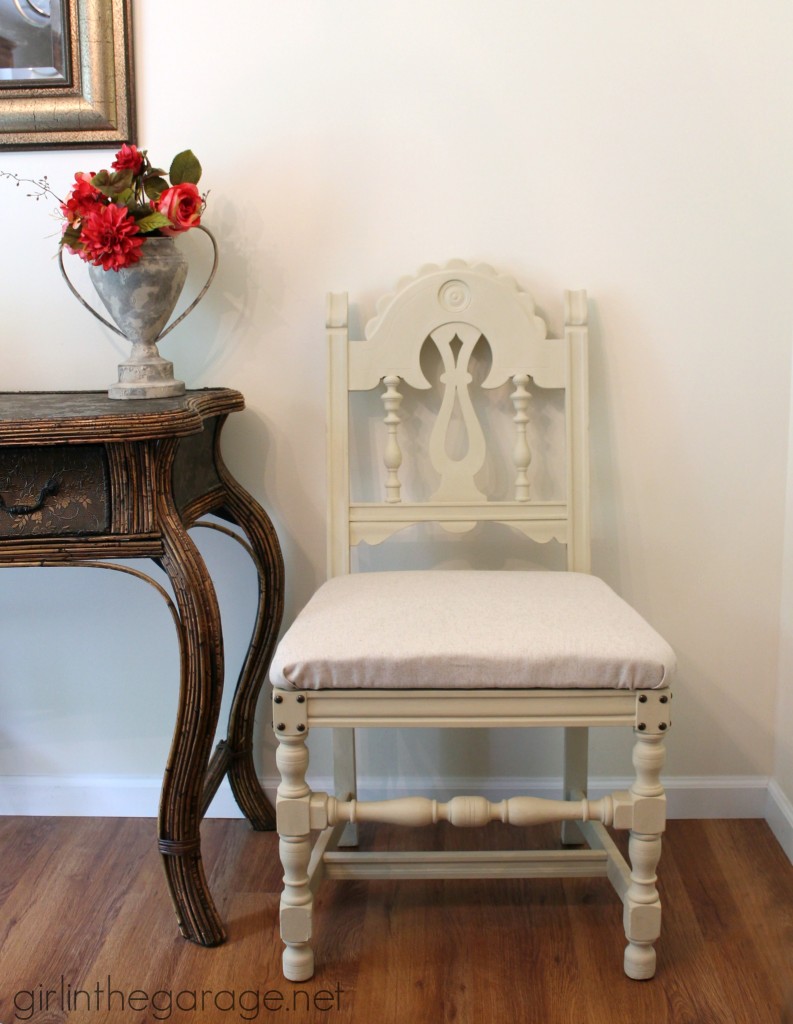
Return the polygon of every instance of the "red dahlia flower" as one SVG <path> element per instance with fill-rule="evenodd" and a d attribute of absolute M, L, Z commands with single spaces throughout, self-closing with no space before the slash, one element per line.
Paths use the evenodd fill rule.
<path fill-rule="evenodd" d="M 140 260 L 140 248 L 145 240 L 138 232 L 137 224 L 124 207 L 110 206 L 95 206 L 84 220 L 80 238 L 83 248 L 81 255 L 89 262 L 106 270 L 119 270 Z"/>

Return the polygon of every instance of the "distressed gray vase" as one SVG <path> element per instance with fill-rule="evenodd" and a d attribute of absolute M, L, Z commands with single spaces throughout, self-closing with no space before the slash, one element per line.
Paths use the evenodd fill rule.
<path fill-rule="evenodd" d="M 149 398 L 178 396 L 185 392 L 184 382 L 174 379 L 172 362 L 160 356 L 157 344 L 176 306 L 187 277 L 188 263 L 172 237 L 148 238 L 141 248 L 138 262 L 117 271 L 108 271 L 93 265 L 89 266 L 89 277 L 109 315 L 132 346 L 129 358 L 118 366 L 119 380 L 108 389 L 110 398 Z"/>
<path fill-rule="evenodd" d="M 92 265 L 87 268 L 90 279 L 102 303 L 112 319 L 111 323 L 94 310 L 77 291 L 67 275 L 61 258 L 61 270 L 68 286 L 82 304 L 99 320 L 131 343 L 130 357 L 118 366 L 118 381 L 109 387 L 108 396 L 115 399 L 147 399 L 172 397 L 185 394 L 185 383 L 174 378 L 173 363 L 159 355 L 157 343 L 192 311 L 208 289 L 217 268 L 217 245 L 211 233 L 201 225 L 197 227 L 210 237 L 214 253 L 212 270 L 200 293 L 178 318 L 166 328 L 180 296 L 187 277 L 188 263 L 173 237 L 151 237 L 146 239 L 141 247 L 139 261 L 116 272 Z"/>

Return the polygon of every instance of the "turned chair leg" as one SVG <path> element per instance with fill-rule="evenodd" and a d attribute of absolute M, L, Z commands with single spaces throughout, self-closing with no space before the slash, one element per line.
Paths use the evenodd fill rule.
<path fill-rule="evenodd" d="M 638 733 L 632 757 L 637 776 L 630 790 L 633 802 L 634 826 L 630 831 L 629 854 L 631 866 L 630 883 L 624 898 L 624 926 L 628 944 L 625 951 L 624 968 L 626 975 L 638 981 L 654 977 L 656 966 L 656 954 L 653 944 L 660 934 L 661 924 L 661 904 L 656 884 L 656 870 L 661 854 L 661 838 L 665 825 L 665 795 L 659 776 L 664 763 L 665 753 L 662 735 L 645 735 Z"/>
<path fill-rule="evenodd" d="M 283 969 L 285 977 L 291 981 L 306 981 L 314 974 L 314 958 L 311 946 L 313 897 L 308 875 L 308 869 L 311 852 L 309 808 L 310 802 L 310 791 L 305 779 L 309 756 L 305 741 L 306 730 L 300 734 L 290 735 L 276 732 L 279 742 L 275 758 L 282 778 L 277 791 L 276 810 L 280 857 L 284 872 L 284 886 L 280 906 L 280 921 L 281 937 L 285 945 L 283 956 Z"/>
<path fill-rule="evenodd" d="M 351 728 L 333 728 L 333 739 L 334 791 L 337 798 L 344 801 L 357 798 L 357 782 L 355 740 L 355 730 Z M 338 847 L 356 847 L 358 843 L 358 826 L 348 822 L 338 842 Z"/>
<path fill-rule="evenodd" d="M 569 801 L 586 797 L 588 793 L 588 751 L 589 731 L 587 727 L 566 727 L 564 731 L 564 799 Z M 571 821 L 564 821 L 561 827 L 561 841 L 564 846 L 574 846 L 584 843 L 585 839 L 577 824 Z"/>

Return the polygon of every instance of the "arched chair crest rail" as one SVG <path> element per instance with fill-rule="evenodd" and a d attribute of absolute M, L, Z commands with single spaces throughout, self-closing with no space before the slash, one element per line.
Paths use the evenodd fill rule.
<path fill-rule="evenodd" d="M 654 976 L 661 915 L 656 876 L 665 822 L 665 798 L 661 780 L 675 656 L 666 642 L 605 583 L 589 574 L 589 515 L 587 301 L 584 291 L 566 292 L 564 336 L 550 339 L 529 294 L 488 266 L 457 262 L 426 268 L 381 300 L 362 340 L 348 340 L 347 295 L 328 296 L 329 371 L 329 579 L 315 593 L 278 645 L 271 669 L 278 768 L 277 818 L 284 882 L 280 916 L 287 979 L 305 981 L 315 970 L 311 945 L 313 893 L 322 878 L 608 876 L 624 906 L 625 972 L 637 980 Z M 447 803 L 418 796 L 376 801 L 356 800 L 353 730 L 390 726 L 402 728 L 564 728 L 564 800 L 547 800 L 519 794 L 494 804 L 481 796 L 456 796 Z M 506 524 L 523 543 L 556 541 L 567 549 L 564 569 L 440 568 L 352 571 L 351 550 L 411 536 L 431 522 L 450 534 L 476 535 L 476 524 Z M 470 827 L 500 821 L 520 826 L 561 821 L 564 845 L 586 843 L 586 849 L 392 853 L 347 849 L 339 843 L 345 828 L 369 821 L 419 827 L 443 821 Z M 634 730 L 634 783 L 595 801 L 587 797 L 588 727 L 621 726 Z M 534 498 L 534 454 L 541 443 L 531 413 L 533 397 L 552 390 L 563 397 L 562 494 Z M 335 795 L 313 791 L 306 780 L 309 731 L 322 727 L 334 728 Z M 377 447 L 379 466 L 363 483 L 382 477 L 382 494 L 360 501 L 349 455 L 352 446 L 359 456 Z M 356 433 L 354 393 L 380 390 L 380 439 Z M 508 472 L 487 469 L 497 440 L 508 448 Z M 630 830 L 628 865 L 606 827 Z M 432 390 L 438 397 L 406 411 L 408 395 Z M 493 417 L 503 405 L 508 431 L 498 435 Z M 426 432 L 416 445 L 406 439 L 414 425 Z M 412 472 L 413 458 L 429 463 L 423 477 Z M 417 481 L 430 481 L 418 495 L 409 492 Z"/>

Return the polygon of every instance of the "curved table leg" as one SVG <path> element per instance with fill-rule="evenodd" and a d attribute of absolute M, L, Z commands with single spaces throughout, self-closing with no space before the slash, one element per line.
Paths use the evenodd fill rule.
<path fill-rule="evenodd" d="M 255 713 L 259 695 L 277 639 L 283 613 L 284 569 L 280 545 L 271 521 L 259 504 L 230 475 L 217 452 L 216 465 L 226 493 L 225 506 L 216 513 L 242 529 L 250 544 L 259 579 L 257 614 L 250 644 L 236 687 L 229 718 L 227 744 L 227 767 L 230 784 L 237 802 L 255 830 L 274 830 L 275 816 L 272 806 L 262 790 L 255 769 L 252 750 Z"/>
<path fill-rule="evenodd" d="M 200 826 L 203 810 L 203 786 L 221 703 L 223 680 L 223 654 L 219 610 L 214 588 L 202 558 L 172 508 L 164 508 L 161 515 L 164 552 L 161 561 L 173 588 L 180 619 L 181 677 L 178 713 L 172 744 L 163 782 L 159 818 L 159 846 L 180 929 L 185 938 L 205 946 L 218 945 L 226 939 L 226 933 L 207 886 L 200 850 Z"/>

